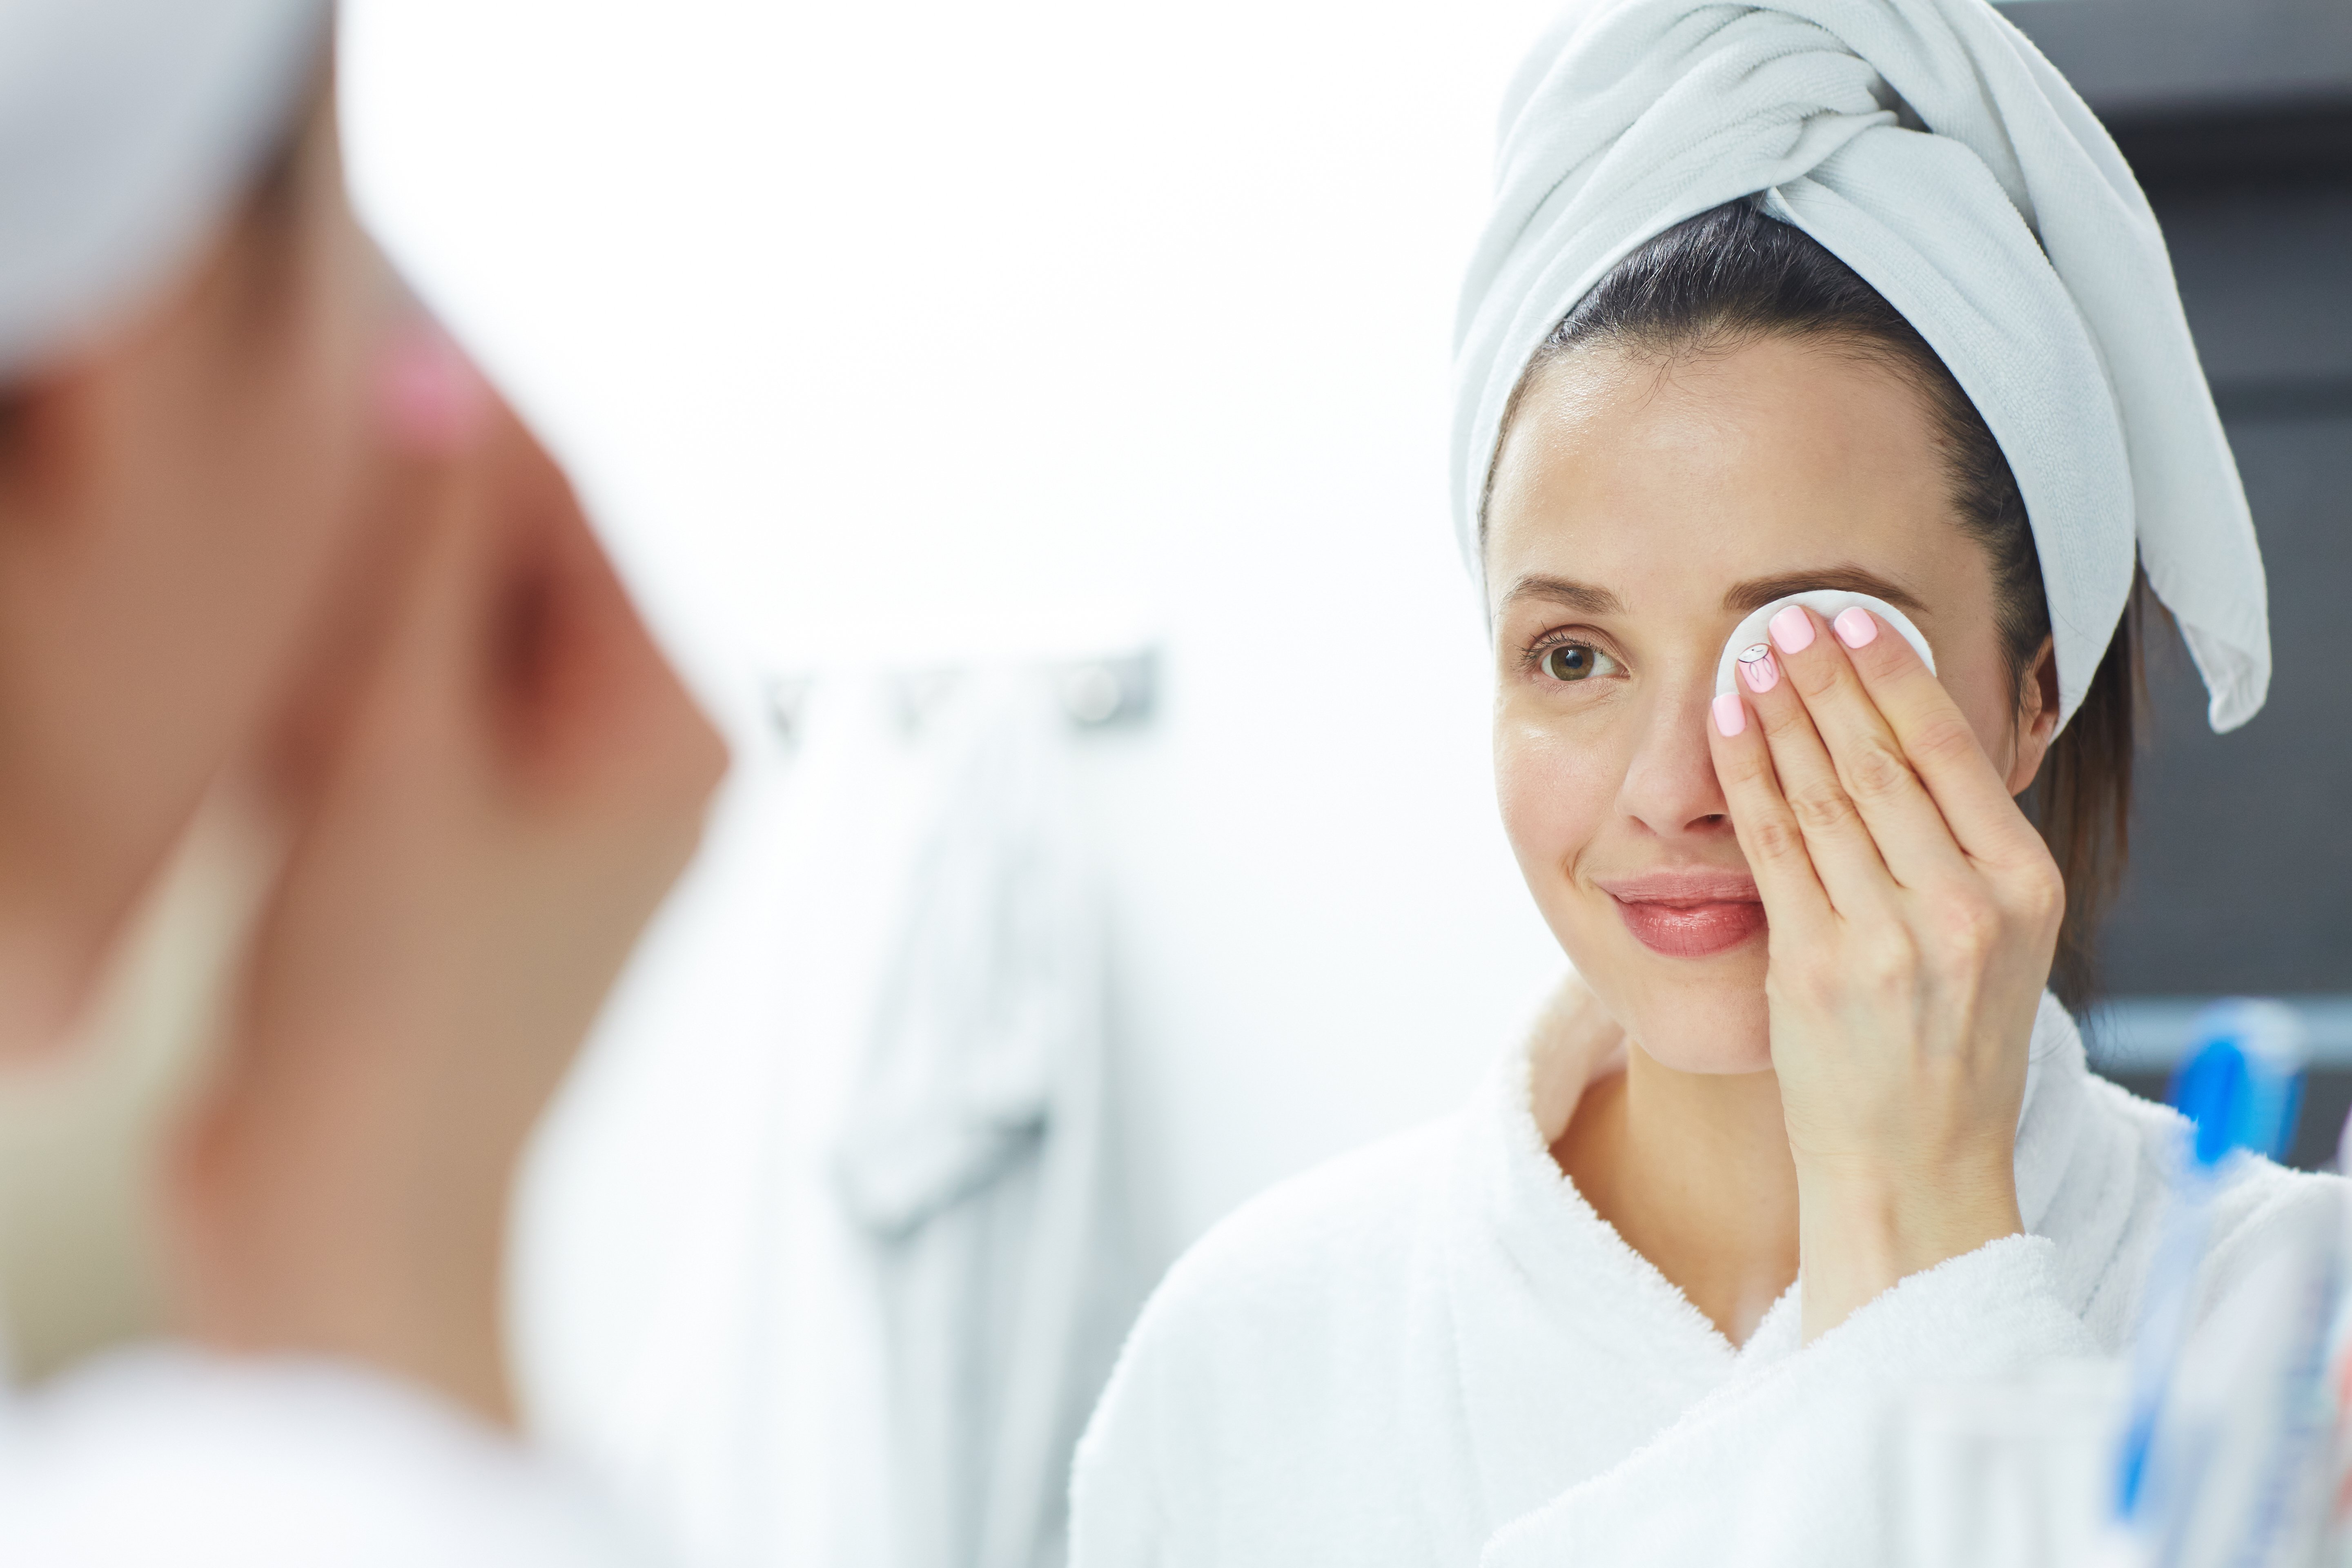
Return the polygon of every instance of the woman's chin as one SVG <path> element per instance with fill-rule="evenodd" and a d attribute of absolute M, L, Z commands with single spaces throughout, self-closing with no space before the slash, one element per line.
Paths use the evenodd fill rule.
<path fill-rule="evenodd" d="M 1650 1058 L 1675 1070 L 1697 1074 L 1745 1074 L 1771 1069 L 1766 985 L 1769 952 L 1761 932 L 1746 932 L 1704 954 L 1671 954 L 1657 951 L 1623 920 L 1613 898 L 1594 900 L 1562 899 L 1545 907 L 1548 921 L 1574 967 L 1613 1019 Z"/>
<path fill-rule="evenodd" d="M 1614 984 L 1597 980 L 1591 969 L 1580 967 L 1630 1037 L 1655 1062 L 1675 1070 L 1698 1074 L 1745 1074 L 1771 1069 L 1763 954 L 1742 950 L 1700 964 L 1643 954 L 1621 958 Z"/>
<path fill-rule="evenodd" d="M 1649 1058 L 1674 1071 L 1696 1075 L 1741 1075 L 1772 1070 L 1768 1031 L 1759 1026 L 1750 1034 L 1714 1034 L 1675 1019 L 1658 1020 L 1654 1026 L 1629 1031 Z"/>

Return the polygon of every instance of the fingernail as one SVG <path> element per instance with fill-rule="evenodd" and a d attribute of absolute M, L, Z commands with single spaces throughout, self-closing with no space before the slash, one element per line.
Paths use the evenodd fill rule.
<path fill-rule="evenodd" d="M 1741 676 L 1751 689 L 1759 694 L 1769 690 L 1778 683 L 1779 676 L 1776 663 L 1766 645 L 1757 645 L 1740 653 L 1738 662 Z"/>
<path fill-rule="evenodd" d="M 1727 738 L 1738 735 L 1745 728 L 1745 704 L 1737 693 L 1727 692 L 1713 698 L 1712 710 L 1715 723 L 1720 733 Z"/>
<path fill-rule="evenodd" d="M 1849 648 L 1859 648 L 1873 641 L 1877 634 L 1877 626 L 1874 618 L 1864 609 L 1857 605 L 1848 607 L 1835 617 L 1832 626 L 1840 638 Z"/>
<path fill-rule="evenodd" d="M 1773 640 L 1782 651 L 1791 653 L 1800 651 L 1810 645 L 1815 636 L 1810 617 L 1801 605 L 1791 605 L 1776 614 L 1769 622 L 1769 630 Z"/>

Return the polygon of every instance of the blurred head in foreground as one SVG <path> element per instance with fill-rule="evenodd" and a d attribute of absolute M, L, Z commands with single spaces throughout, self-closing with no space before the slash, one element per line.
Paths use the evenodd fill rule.
<path fill-rule="evenodd" d="M 328 12 L 316 0 L 0 0 L 0 1054 L 40 1046 L 67 1025 L 135 898 L 231 751 L 285 689 L 298 646 L 327 605 L 327 584 L 351 559 L 371 377 L 399 296 L 345 205 L 328 91 Z"/>
<path fill-rule="evenodd" d="M 522 1142 L 649 915 L 692 850 L 725 751 L 646 630 L 549 454 L 407 297 L 349 213 L 335 137 L 324 0 L 0 0 L 0 1059 L 30 1057 L 68 1033 L 140 899 L 217 782 L 250 779 L 285 827 L 286 850 L 241 969 L 226 1041 L 159 1170 L 172 1306 L 183 1331 L 216 1348 L 327 1352 L 409 1375 L 497 1417 L 509 1411 L 497 1310 L 507 1187 Z"/>

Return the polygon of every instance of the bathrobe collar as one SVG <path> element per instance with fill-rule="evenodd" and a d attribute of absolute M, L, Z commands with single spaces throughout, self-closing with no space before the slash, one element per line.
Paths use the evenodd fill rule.
<path fill-rule="evenodd" d="M 1773 1304 L 1746 1344 L 1735 1348 L 1682 1294 L 1598 1215 L 1554 1162 L 1530 1103 L 1535 1072 L 1572 1074 L 1586 1084 L 1619 1066 L 1615 1055 L 1536 1059 L 1524 1042 L 1500 1058 L 1459 1122 L 1439 1226 L 1463 1409 L 1489 1529 L 1541 1502 L 1559 1489 L 1560 1476 L 1591 1473 L 1624 1450 L 1622 1426 L 1588 1436 L 1611 1454 L 1583 1455 L 1579 1413 L 1528 1399 L 1529 1387 L 1591 1385 L 1596 1373 L 1617 1386 L 1593 1390 L 1595 1400 L 1638 1410 L 1661 1432 L 1701 1397 L 1780 1363 L 1802 1347 L 1797 1286 Z M 2087 1072 L 2082 1038 L 2065 1010 L 2045 993 L 2033 1027 L 2016 1155 L 2020 1207 L 2027 1230 L 2038 1232 L 2068 1177 L 2088 1182 L 2109 1166 L 2112 1151 L 2080 1147 L 2085 1136 L 2097 1142 L 2104 1124 L 2084 1114 Z M 2110 1248 L 2085 1236 L 2066 1249 L 2077 1258 L 2105 1258 Z M 2125 1206 L 2093 1215 L 2093 1228 L 2122 1234 Z M 1545 1375 L 1552 1360 L 1577 1363 L 1573 1377 Z M 1428 1458 L 1450 1468 L 1462 1461 L 1458 1453 Z"/>

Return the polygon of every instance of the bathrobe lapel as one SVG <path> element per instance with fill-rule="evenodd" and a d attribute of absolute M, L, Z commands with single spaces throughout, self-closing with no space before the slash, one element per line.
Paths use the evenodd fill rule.
<path fill-rule="evenodd" d="M 1416 1310 L 1416 1334 L 1434 1342 L 1412 1359 L 1430 1374 L 1415 1403 L 1431 1414 L 1418 1442 L 1439 1534 L 1473 1549 L 1504 1524 L 1622 1461 L 1706 1397 L 1781 1363 L 1801 1346 L 1798 1288 L 1776 1302 L 1745 1346 L 1735 1348 L 1683 1295 L 1593 1211 L 1553 1162 L 1530 1110 L 1530 1072 L 1575 1072 L 1591 1082 L 1610 1062 L 1531 1061 L 1517 1051 L 1500 1064 L 1458 1123 L 1441 1205 L 1422 1235 L 1437 1284 Z M 2021 1209 L 2028 1229 L 2057 1239 L 2070 1300 L 2079 1310 L 2122 1237 L 2132 1205 L 2128 1185 L 2112 1181 L 2122 1129 L 2089 1111 L 2083 1044 L 2065 1011 L 2045 995 L 2033 1031 L 2017 1154 Z M 1483 1502 L 1483 1518 L 1449 1518 L 1472 1498 Z"/>
<path fill-rule="evenodd" d="M 2114 1114 L 2100 1114 L 2094 1097 L 2122 1092 L 2095 1081 L 2088 1071 L 2084 1047 L 2074 1022 L 2054 998 L 2045 993 L 2037 1017 L 2016 1155 L 2019 1201 L 2025 1229 L 2056 1242 L 2055 1276 L 2064 1300 L 2105 1342 L 2114 1342 L 2125 1326 L 2096 1308 L 2101 1300 L 2113 1304 L 2137 1296 L 2137 1270 L 2117 1267 L 2137 1212 L 2164 1191 L 2161 1179 L 2140 1182 L 2137 1140 L 2129 1123 Z"/>
<path fill-rule="evenodd" d="M 1593 1211 L 1553 1162 L 1530 1110 L 1528 1057 L 1516 1051 L 1489 1078 L 1463 1121 L 1448 1182 L 1449 1221 L 1438 1228 L 1448 1346 L 1423 1364 L 1451 1364 L 1457 1377 L 1467 1441 L 1457 1447 L 1474 1472 L 1472 1490 L 1453 1493 L 1482 1500 L 1484 1518 L 1462 1522 L 1475 1539 L 1610 1465 L 1670 1425 L 1687 1406 L 1738 1374 L 1747 1360 L 1683 1295 Z M 1539 1067 L 1589 1082 L 1611 1063 L 1554 1059 Z M 1760 1330 L 1750 1346 L 1780 1337 Z"/>

